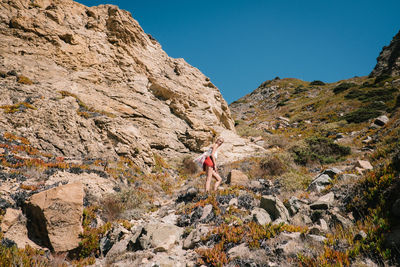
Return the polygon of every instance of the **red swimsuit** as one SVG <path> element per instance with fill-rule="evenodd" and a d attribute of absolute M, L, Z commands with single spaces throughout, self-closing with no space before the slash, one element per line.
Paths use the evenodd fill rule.
<path fill-rule="evenodd" d="M 203 164 L 203 170 L 206 171 L 206 167 L 208 166 L 210 167 L 214 167 L 214 164 L 210 156 L 208 156 L 205 160 Z"/>

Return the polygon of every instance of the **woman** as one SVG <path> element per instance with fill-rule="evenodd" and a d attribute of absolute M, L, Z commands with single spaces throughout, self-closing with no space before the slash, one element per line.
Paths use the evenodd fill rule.
<path fill-rule="evenodd" d="M 221 183 L 222 179 L 218 173 L 217 170 L 216 160 L 218 156 L 218 152 L 217 151 L 224 141 L 223 137 L 219 137 L 213 145 L 208 151 L 208 155 L 204 161 L 203 165 L 203 169 L 206 173 L 207 177 L 205 186 L 206 192 L 210 192 L 211 180 L 213 176 L 216 180 L 216 182 L 214 186 L 214 190 L 216 191 Z"/>

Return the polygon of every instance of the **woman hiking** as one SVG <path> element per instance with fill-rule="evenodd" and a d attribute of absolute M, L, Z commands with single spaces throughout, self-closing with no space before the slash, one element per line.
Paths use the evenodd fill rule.
<path fill-rule="evenodd" d="M 216 161 L 218 156 L 218 148 L 223 144 L 224 140 L 222 137 L 218 137 L 216 141 L 209 149 L 207 152 L 207 156 L 204 161 L 203 165 L 203 169 L 206 173 L 206 179 L 205 188 L 206 192 L 210 192 L 211 180 L 213 176 L 216 180 L 216 182 L 214 186 L 214 191 L 216 191 L 221 183 L 222 179 L 219 174 L 218 174 Z"/>

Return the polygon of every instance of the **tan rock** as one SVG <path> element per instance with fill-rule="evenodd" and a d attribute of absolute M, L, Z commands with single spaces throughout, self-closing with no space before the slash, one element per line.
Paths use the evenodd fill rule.
<path fill-rule="evenodd" d="M 120 156 L 129 157 L 141 167 L 146 168 L 154 164 L 153 152 L 167 159 L 179 158 L 191 152 L 198 152 L 210 143 L 214 132 L 220 134 L 225 131 L 231 136 L 226 158 L 240 157 L 249 152 L 260 150 L 255 144 L 249 146 L 235 134 L 234 123 L 227 104 L 219 91 L 204 74 L 181 59 L 169 58 L 158 42 L 146 34 L 130 13 L 111 5 L 102 5 L 89 8 L 73 1 L 61 0 L 40 0 L 33 6 L 26 1 L 10 1 L 0 4 L 0 51 L 4 70 L 15 70 L 35 82 L 31 85 L 21 85 L 10 79 L 4 79 L 0 88 L 0 105 L 19 103 L 31 96 L 35 108 L 13 114 L 0 113 L 7 119 L 0 120 L 0 128 L 28 138 L 32 146 L 60 156 L 116 159 Z M 18 90 L 10 90 L 16 86 Z"/>
<path fill-rule="evenodd" d="M 228 180 L 227 182 L 231 185 L 237 185 L 246 186 L 249 184 L 249 180 L 246 174 L 238 170 L 232 170 L 228 175 Z"/>
<path fill-rule="evenodd" d="M 75 183 L 67 184 L 38 193 L 31 196 L 27 203 L 25 212 L 32 225 L 28 225 L 28 229 L 31 229 L 33 235 L 37 236 L 45 245 L 57 252 L 62 251 L 68 251 L 77 247 L 80 240 L 79 235 L 82 231 L 81 225 L 83 209 L 83 186 L 80 181 Z"/>
<path fill-rule="evenodd" d="M 36 243 L 29 239 L 28 235 L 28 231 L 26 226 L 27 222 L 21 211 L 15 212 L 15 210 L 14 210 L 8 220 L 10 224 L 12 220 L 13 222 L 9 226 L 3 236 L 3 238 L 6 238 L 13 241 L 17 246 L 19 248 L 25 248 L 27 245 L 35 249 L 44 249 L 36 244 Z M 14 219 L 10 220 L 10 218 L 11 217 Z"/>
<path fill-rule="evenodd" d="M 13 208 L 7 208 L 6 212 L 1 222 L 1 226 L 0 224 L 1 229 L 3 232 L 7 232 L 9 228 L 19 220 L 20 216 L 23 216 L 21 210 L 11 209 Z"/>
<path fill-rule="evenodd" d="M 96 174 L 92 173 L 73 174 L 73 173 L 59 171 L 47 179 L 44 185 L 48 186 L 56 184 L 60 184 L 81 182 L 83 185 L 86 199 L 91 202 L 94 202 L 99 200 L 106 195 L 110 194 L 115 193 L 114 188 L 118 183 L 113 179 L 106 179 L 101 177 Z"/>

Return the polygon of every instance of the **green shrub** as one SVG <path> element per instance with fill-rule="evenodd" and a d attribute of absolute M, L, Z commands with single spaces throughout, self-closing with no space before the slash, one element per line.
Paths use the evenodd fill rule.
<path fill-rule="evenodd" d="M 346 99 L 356 99 L 362 96 L 363 94 L 364 93 L 360 90 L 356 89 L 357 90 L 353 90 L 351 91 L 346 95 L 345 96 Z"/>
<path fill-rule="evenodd" d="M 307 91 L 307 88 L 302 85 L 301 85 L 297 87 L 296 86 L 294 93 L 295 94 L 297 94 Z"/>
<path fill-rule="evenodd" d="M 391 78 L 391 76 L 387 74 L 383 74 L 375 78 L 374 84 L 377 84 L 382 82 Z"/>
<path fill-rule="evenodd" d="M 348 83 L 344 82 L 346 83 L 342 83 L 335 87 L 333 90 L 334 93 L 337 94 L 346 90 L 352 87 L 356 86 L 356 84 L 352 83 Z"/>
<path fill-rule="evenodd" d="M 382 88 L 378 88 L 380 89 L 364 90 L 353 90 L 348 93 L 345 97 L 345 98 L 350 99 L 357 99 L 363 102 L 381 101 L 386 102 L 390 101 L 394 98 L 394 94 L 399 91 L 395 88 L 388 89 Z"/>
<path fill-rule="evenodd" d="M 295 162 L 302 165 L 306 165 L 314 162 L 318 162 L 324 164 L 333 163 L 343 159 L 343 158 L 351 153 L 350 147 L 343 146 L 335 143 L 333 139 L 325 137 L 315 136 L 306 139 L 304 144 L 294 146 L 291 150 L 294 155 Z"/>
<path fill-rule="evenodd" d="M 310 85 L 316 85 L 316 86 L 320 85 L 321 86 L 326 84 L 322 81 L 318 80 L 315 80 L 311 82 Z"/>
<path fill-rule="evenodd" d="M 367 106 L 369 107 L 363 107 L 356 110 L 345 115 L 344 118 L 347 122 L 352 123 L 359 123 L 367 121 L 370 119 L 375 118 L 381 115 L 383 113 L 378 109 L 371 108 L 371 106 Z"/>

